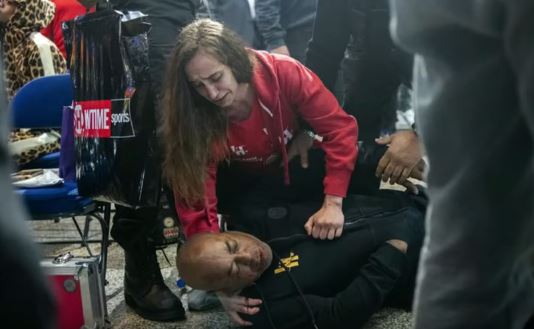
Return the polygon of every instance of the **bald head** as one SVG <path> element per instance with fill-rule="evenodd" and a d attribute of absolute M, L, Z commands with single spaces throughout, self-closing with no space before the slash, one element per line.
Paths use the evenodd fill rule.
<path fill-rule="evenodd" d="M 220 271 L 217 271 L 214 262 L 217 253 L 210 250 L 209 246 L 213 244 L 218 238 L 215 233 L 201 233 L 193 236 L 187 240 L 185 244 L 180 247 L 176 259 L 176 264 L 180 271 L 180 275 L 187 283 L 191 287 L 204 290 L 219 290 L 211 284 L 217 280 L 217 276 L 221 276 Z"/>
<path fill-rule="evenodd" d="M 272 261 L 272 252 L 269 246 L 251 235 L 239 232 L 226 232 L 222 233 L 203 233 L 192 236 L 180 249 L 175 260 L 181 276 L 188 285 L 196 289 L 235 292 L 251 284 L 260 277 L 263 272 L 269 267 Z"/>

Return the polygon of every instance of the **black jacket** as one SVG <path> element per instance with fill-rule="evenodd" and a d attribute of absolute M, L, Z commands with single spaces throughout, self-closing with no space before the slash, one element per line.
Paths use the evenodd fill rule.
<path fill-rule="evenodd" d="M 395 117 L 397 91 L 401 84 L 411 85 L 412 57 L 399 49 L 393 44 L 389 31 L 389 9 L 387 0 L 319 0 L 312 39 L 310 42 L 306 58 L 306 65 L 316 73 L 330 90 L 334 91 L 338 71 L 346 49 L 348 54 L 343 73 L 345 82 L 343 106 L 346 111 L 356 117 L 359 122 L 361 139 L 370 140 L 378 136 L 382 117 L 386 114 L 392 121 Z"/>
<path fill-rule="evenodd" d="M 411 304 L 415 274 L 419 251 L 424 233 L 422 208 L 406 199 L 400 200 L 350 196 L 344 201 L 346 222 L 343 234 L 340 238 L 332 241 L 324 241 L 313 239 L 302 233 L 297 233 L 297 217 L 307 219 L 316 208 L 300 205 L 288 207 L 288 214 L 295 220 L 289 224 L 291 230 L 295 226 L 294 233 L 284 236 L 280 234 L 268 242 L 273 250 L 274 260 L 271 266 L 254 285 L 241 292 L 248 297 L 260 298 L 264 301 L 258 314 L 247 318 L 254 323 L 254 328 L 312 328 L 312 313 L 318 328 L 357 328 L 363 325 L 373 313 L 386 304 L 407 307 Z M 406 241 L 409 245 L 408 253 L 404 254 L 385 242 L 395 238 Z M 276 219 L 270 219 L 267 225 L 280 226 Z"/>

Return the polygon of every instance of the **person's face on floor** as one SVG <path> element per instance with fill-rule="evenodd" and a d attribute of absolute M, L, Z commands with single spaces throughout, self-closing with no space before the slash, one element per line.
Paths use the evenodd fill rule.
<path fill-rule="evenodd" d="M 0 22 L 5 23 L 7 23 L 15 13 L 17 8 L 16 4 L 10 1 L 6 0 L 0 0 Z"/>
<path fill-rule="evenodd" d="M 186 65 L 185 70 L 188 80 L 195 89 L 200 95 L 219 107 L 226 111 L 228 117 L 231 121 L 241 116 L 237 108 L 231 107 L 241 95 L 241 88 L 229 66 L 222 63 L 214 56 L 205 51 L 200 49 Z"/>
<path fill-rule="evenodd" d="M 184 263 L 179 269 L 186 282 L 192 287 L 207 290 L 219 290 L 231 293 L 238 291 L 256 281 L 272 262 L 272 251 L 267 244 L 248 234 L 237 232 L 225 232 L 223 233 L 203 234 L 199 239 L 193 240 L 193 245 L 184 250 L 187 255 L 182 255 L 182 259 L 188 258 L 187 267 Z"/>

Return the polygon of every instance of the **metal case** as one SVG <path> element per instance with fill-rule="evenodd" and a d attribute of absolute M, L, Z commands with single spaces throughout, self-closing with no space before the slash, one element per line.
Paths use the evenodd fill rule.
<path fill-rule="evenodd" d="M 105 298 L 104 281 L 99 270 L 99 257 L 73 257 L 68 253 L 52 259 L 45 259 L 41 261 L 41 266 L 48 277 L 53 290 L 57 305 L 57 329 L 98 329 L 108 327 L 106 302 Z"/>

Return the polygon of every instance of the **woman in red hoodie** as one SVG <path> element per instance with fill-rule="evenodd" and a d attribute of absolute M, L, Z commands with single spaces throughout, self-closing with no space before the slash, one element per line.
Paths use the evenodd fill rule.
<path fill-rule="evenodd" d="M 287 151 L 288 145 L 297 143 L 296 139 L 311 136 L 324 153 L 325 164 L 318 164 L 324 171 L 322 185 L 318 192 L 325 199 L 320 209 L 311 216 L 304 227 L 309 235 L 322 239 L 332 239 L 341 235 L 344 219 L 341 207 L 348 188 L 357 155 L 357 124 L 355 118 L 346 114 L 315 74 L 294 59 L 281 55 L 247 49 L 235 34 L 219 23 L 205 19 L 193 22 L 182 30 L 169 61 L 167 81 L 164 91 L 162 128 L 164 144 L 164 171 L 176 195 L 176 207 L 187 236 L 206 231 L 219 232 L 217 203 L 232 213 L 230 204 L 242 207 L 261 185 L 268 192 L 263 199 L 283 199 L 289 195 L 313 195 L 306 178 L 303 184 L 296 184 L 292 170 L 291 185 L 289 174 L 289 163 L 293 150 Z M 310 126 L 314 132 L 303 133 L 302 125 Z M 308 170 L 312 173 L 315 163 L 310 162 Z"/>

